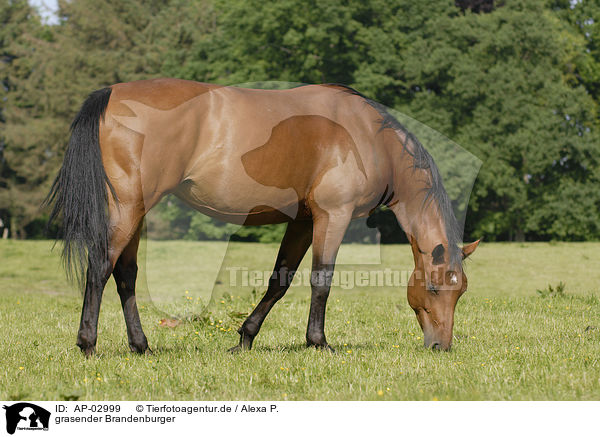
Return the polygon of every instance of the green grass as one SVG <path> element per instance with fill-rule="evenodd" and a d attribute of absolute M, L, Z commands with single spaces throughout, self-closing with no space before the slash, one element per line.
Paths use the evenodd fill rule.
<path fill-rule="evenodd" d="M 600 247 L 599 243 L 519 244 L 483 244 L 466 267 L 470 289 L 457 304 L 453 351 L 445 354 L 422 349 L 422 334 L 407 303 L 405 287 L 356 287 L 347 291 L 335 286 L 329 299 L 326 333 L 336 355 L 303 347 L 310 292 L 305 286 L 293 287 L 268 317 L 252 351 L 233 356 L 225 351 L 237 342 L 241 313 L 249 312 L 265 290 L 261 287 L 253 294 L 252 287 L 228 287 L 226 271 L 218 279 L 214 304 L 204 313 L 225 247 L 222 243 L 146 242 L 141 270 L 139 299 L 142 321 L 154 355 L 138 356 L 128 352 L 123 316 L 112 280 L 105 292 L 99 324 L 98 355 L 86 360 L 74 345 L 81 307 L 81 295 L 65 281 L 56 250 L 50 253 L 50 241 L 0 242 L 0 399 L 18 400 L 103 399 L 312 400 L 600 400 L 600 304 L 599 295 Z M 226 265 L 246 265 L 251 269 L 270 270 L 278 248 L 274 245 L 236 244 L 227 253 Z M 340 269 L 367 269 L 359 264 L 375 261 L 379 252 L 376 246 L 346 245 L 339 257 Z M 412 270 L 412 258 L 407 246 L 384 247 L 384 266 Z M 160 318 L 186 315 L 205 314 L 199 321 L 185 323 L 172 330 L 159 326 Z M 563 296 L 543 297 L 537 291 L 562 283 L 566 284 Z"/>

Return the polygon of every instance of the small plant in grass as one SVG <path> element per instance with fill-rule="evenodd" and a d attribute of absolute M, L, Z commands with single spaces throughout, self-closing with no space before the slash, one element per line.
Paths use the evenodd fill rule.
<path fill-rule="evenodd" d="M 550 283 L 546 289 L 537 289 L 537 293 L 540 297 L 545 298 L 549 297 L 552 298 L 559 297 L 563 297 L 566 295 L 565 291 L 565 285 L 562 281 L 554 288 Z"/>

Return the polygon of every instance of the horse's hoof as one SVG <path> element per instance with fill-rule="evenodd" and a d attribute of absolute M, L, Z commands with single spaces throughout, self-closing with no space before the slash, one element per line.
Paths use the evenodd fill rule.
<path fill-rule="evenodd" d="M 146 342 L 145 344 L 135 345 L 136 344 L 131 344 L 129 345 L 131 352 L 142 355 L 144 354 L 147 355 L 152 355 L 153 353 L 148 346 Z"/>
<path fill-rule="evenodd" d="M 316 349 L 326 351 L 330 353 L 335 353 L 335 349 L 333 348 L 328 344 L 327 343 L 319 344 L 311 343 L 313 344 L 307 344 L 307 347 L 315 347 Z"/>
<path fill-rule="evenodd" d="M 239 344 L 235 346 L 229 349 L 228 348 L 228 352 L 232 354 L 236 354 L 242 352 L 242 348 Z"/>
<path fill-rule="evenodd" d="M 250 350 L 252 346 L 251 344 L 247 345 L 241 343 L 229 349 L 228 350 L 229 353 L 235 354 L 240 353 L 244 351 L 248 351 Z"/>
<path fill-rule="evenodd" d="M 334 348 L 327 344 L 323 345 L 318 345 L 317 347 L 318 349 L 326 351 L 330 353 L 334 353 L 336 352 Z"/>
<path fill-rule="evenodd" d="M 95 346 L 79 346 L 82 352 L 85 356 L 85 358 L 89 358 L 95 355 Z"/>

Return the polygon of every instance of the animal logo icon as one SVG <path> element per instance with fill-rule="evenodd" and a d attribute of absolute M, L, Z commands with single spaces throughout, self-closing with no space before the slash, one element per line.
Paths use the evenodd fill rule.
<path fill-rule="evenodd" d="M 9 434 L 14 434 L 17 429 L 28 430 L 47 430 L 49 426 L 50 412 L 34 404 L 22 402 L 8 406 L 2 406 L 6 411 L 6 429 Z"/>

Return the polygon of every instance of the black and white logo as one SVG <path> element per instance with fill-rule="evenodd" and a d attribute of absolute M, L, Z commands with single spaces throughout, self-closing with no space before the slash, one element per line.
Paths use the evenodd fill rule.
<path fill-rule="evenodd" d="M 50 412 L 41 407 L 31 403 L 22 402 L 7 406 L 2 406 L 6 411 L 6 429 L 9 434 L 14 434 L 16 430 L 48 430 L 50 416 Z"/>

